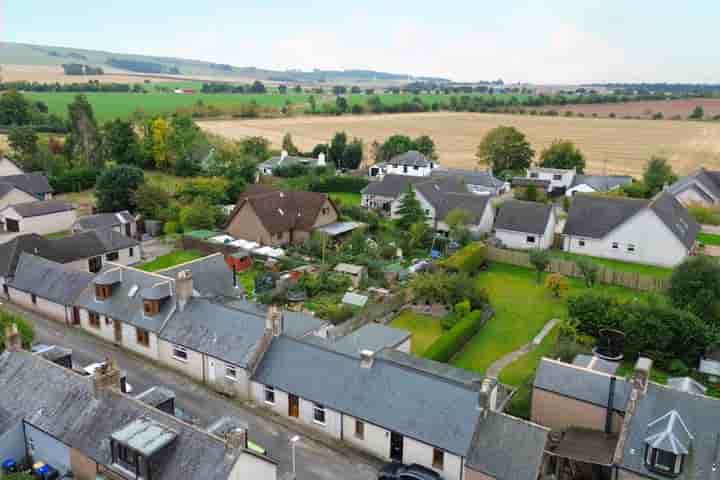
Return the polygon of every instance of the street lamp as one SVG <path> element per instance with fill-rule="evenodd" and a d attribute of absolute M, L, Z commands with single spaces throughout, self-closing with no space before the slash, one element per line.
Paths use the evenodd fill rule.
<path fill-rule="evenodd" d="M 292 450 L 292 479 L 295 480 L 296 478 L 296 457 L 295 448 L 300 439 L 300 435 L 296 435 L 289 439 L 291 444 Z"/>

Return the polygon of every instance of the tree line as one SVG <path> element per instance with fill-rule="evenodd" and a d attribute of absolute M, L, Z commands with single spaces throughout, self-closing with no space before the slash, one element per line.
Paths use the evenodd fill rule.
<path fill-rule="evenodd" d="M 141 84 L 108 83 L 95 80 L 91 80 L 87 82 L 76 82 L 63 84 L 58 82 L 54 83 L 45 83 L 24 81 L 6 82 L 0 82 L 0 90 L 6 91 L 13 90 L 28 92 L 68 92 L 72 93 L 91 92 L 139 93 L 147 93 Z"/>

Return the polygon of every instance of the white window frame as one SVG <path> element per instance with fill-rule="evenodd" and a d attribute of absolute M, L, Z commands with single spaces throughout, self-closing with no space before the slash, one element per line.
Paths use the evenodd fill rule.
<path fill-rule="evenodd" d="M 536 236 L 532 235 L 527 235 L 526 238 L 526 243 L 532 244 L 536 244 Z"/>
<path fill-rule="evenodd" d="M 617 242 L 612 242 L 612 249 L 619 249 L 619 243 Z"/>
<path fill-rule="evenodd" d="M 365 422 L 361 421 L 362 420 L 355 419 L 354 437 L 360 440 L 364 440 L 365 438 L 365 434 L 366 426 Z M 361 433 L 358 432 L 361 431 Z"/>
<path fill-rule="evenodd" d="M 579 241 L 578 239 L 578 247 L 585 247 L 586 244 L 584 239 L 580 239 Z"/>
<path fill-rule="evenodd" d="M 276 397 L 276 391 L 274 387 L 267 385 L 265 385 L 263 390 L 264 396 L 264 403 L 268 404 L 269 405 L 275 405 L 277 400 Z M 268 400 L 268 394 L 272 394 L 272 401 Z"/>
<path fill-rule="evenodd" d="M 313 422 L 320 425 L 326 425 L 327 419 L 327 411 L 323 404 L 317 404 L 313 403 Z M 322 415 L 323 421 L 317 419 L 317 414 L 322 411 Z"/>
<path fill-rule="evenodd" d="M 172 353 L 173 359 L 184 363 L 188 362 L 188 353 L 187 348 L 184 347 L 179 345 L 173 345 L 173 349 Z M 176 352 L 184 352 L 185 356 L 184 359 L 182 356 L 178 356 Z"/>
<path fill-rule="evenodd" d="M 238 376 L 237 367 L 234 366 L 229 364 L 224 364 L 225 370 L 224 376 L 228 379 L 234 381 L 238 381 Z M 229 373 L 232 372 L 232 375 Z"/>
<path fill-rule="evenodd" d="M 629 243 L 626 249 L 627 253 L 634 254 L 637 250 L 637 248 L 635 244 Z"/>

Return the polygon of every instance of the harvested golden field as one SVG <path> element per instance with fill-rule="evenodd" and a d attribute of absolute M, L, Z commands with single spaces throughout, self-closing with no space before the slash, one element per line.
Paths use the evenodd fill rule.
<path fill-rule="evenodd" d="M 720 170 L 720 123 L 667 121 L 548 117 L 441 112 L 433 113 L 330 117 L 300 117 L 281 119 L 206 121 L 199 124 L 207 131 L 236 139 L 252 136 L 265 136 L 279 149 L 284 133 L 291 133 L 295 144 L 303 150 L 310 150 L 315 144 L 328 142 L 336 131 L 345 131 L 349 136 L 362 138 L 368 146 L 372 141 L 381 141 L 392 134 L 404 134 L 414 137 L 427 134 L 435 140 L 441 164 L 448 166 L 471 168 L 476 166 L 475 150 L 484 135 L 493 128 L 500 125 L 514 126 L 526 134 L 537 152 L 557 138 L 573 140 L 586 155 L 589 172 L 603 172 L 606 164 L 608 173 L 640 175 L 646 161 L 653 155 L 663 155 L 670 159 L 677 173 L 686 173 L 701 164 Z"/>
<path fill-rule="evenodd" d="M 699 98 L 695 99 L 643 101 L 621 103 L 595 104 L 572 105 L 545 107 L 541 110 L 554 110 L 563 116 L 567 111 L 588 116 L 594 115 L 601 117 L 608 117 L 613 113 L 618 119 L 627 116 L 645 118 L 652 118 L 656 113 L 661 113 L 664 119 L 670 119 L 675 118 L 686 119 L 697 106 L 704 108 L 705 118 L 711 118 L 720 115 L 720 98 Z"/>

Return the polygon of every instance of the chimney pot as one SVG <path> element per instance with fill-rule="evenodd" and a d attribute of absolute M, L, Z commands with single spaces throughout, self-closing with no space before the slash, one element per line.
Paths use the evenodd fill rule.
<path fill-rule="evenodd" d="M 238 450 L 247 448 L 247 433 L 245 429 L 238 427 L 228 432 L 225 436 L 225 440 L 228 447 L 233 450 Z"/>
<path fill-rule="evenodd" d="M 281 308 L 276 305 L 271 305 L 268 310 L 266 321 L 266 330 L 272 333 L 272 335 L 276 337 L 281 335 L 283 331 L 284 327 L 284 316 Z"/>
<path fill-rule="evenodd" d="M 360 351 L 361 365 L 362 368 L 371 368 L 374 362 L 375 351 L 364 349 Z"/>
<path fill-rule="evenodd" d="M 121 390 L 121 379 L 122 375 L 115 362 L 112 358 L 108 358 L 103 365 L 94 372 L 93 377 L 93 383 L 94 391 L 96 395 L 104 389 L 110 388 L 112 389 Z"/>
<path fill-rule="evenodd" d="M 10 352 L 16 352 L 22 350 L 22 338 L 19 332 L 17 325 L 14 323 L 5 327 L 5 349 Z"/>
<path fill-rule="evenodd" d="M 475 383 L 479 383 L 478 403 L 477 408 L 482 411 L 482 416 L 485 417 L 489 411 L 495 409 L 495 391 L 497 387 L 497 380 L 493 378 L 487 377 Z"/>
<path fill-rule="evenodd" d="M 644 357 L 639 357 L 635 365 L 633 379 L 633 383 L 635 387 L 643 392 L 646 392 L 649 380 L 653 362 L 650 358 Z"/>

